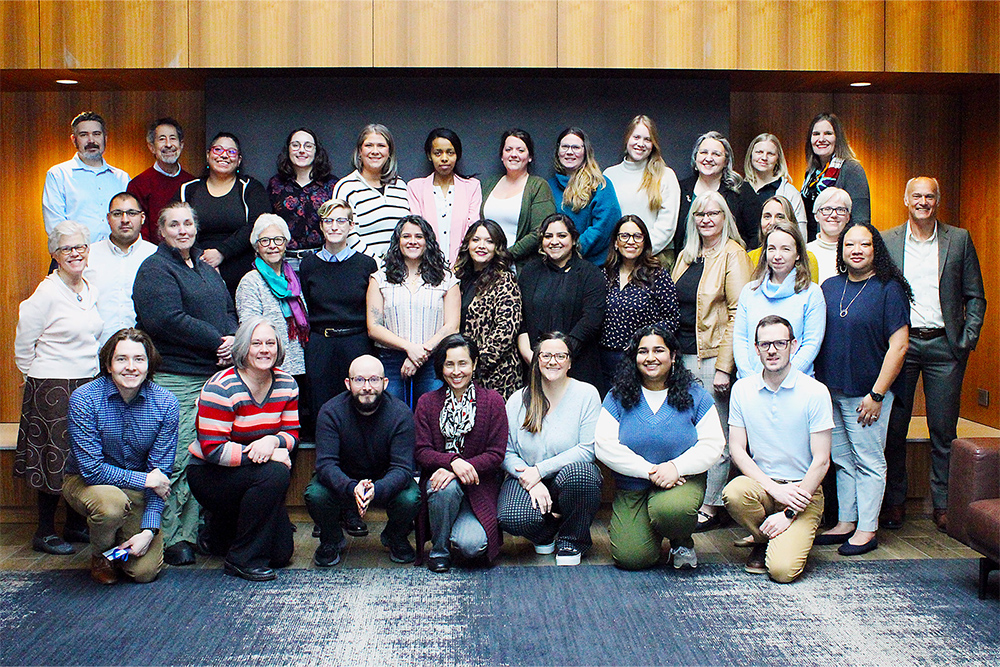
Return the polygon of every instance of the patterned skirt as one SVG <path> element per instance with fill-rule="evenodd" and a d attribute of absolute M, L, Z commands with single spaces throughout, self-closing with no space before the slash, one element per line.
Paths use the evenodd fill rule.
<path fill-rule="evenodd" d="M 88 382 L 92 378 L 60 379 L 27 377 L 25 386 L 13 468 L 14 476 L 24 478 L 28 486 L 41 492 L 55 495 L 61 492 L 65 463 L 70 450 L 67 415 L 70 395 L 77 388 Z"/>

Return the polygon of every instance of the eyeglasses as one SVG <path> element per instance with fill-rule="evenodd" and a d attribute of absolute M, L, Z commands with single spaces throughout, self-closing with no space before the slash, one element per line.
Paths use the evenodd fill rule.
<path fill-rule="evenodd" d="M 384 380 L 384 376 L 374 376 L 368 377 L 358 376 L 350 377 L 351 383 L 359 387 L 363 387 L 366 383 L 375 386 L 380 382 Z"/>
<path fill-rule="evenodd" d="M 701 220 L 707 218 L 716 218 L 722 215 L 722 210 L 713 210 L 709 211 L 697 212 L 693 214 L 696 220 Z"/>
<path fill-rule="evenodd" d="M 315 144 L 308 142 L 301 144 L 298 142 L 293 142 L 289 144 L 289 148 L 294 151 L 303 150 L 310 152 L 315 150 Z"/>
<path fill-rule="evenodd" d="M 79 244 L 70 246 L 70 245 L 58 247 L 55 252 L 62 255 L 69 255 L 75 252 L 81 254 L 86 253 L 89 249 L 89 244 Z"/>
<path fill-rule="evenodd" d="M 220 157 L 227 156 L 234 159 L 239 156 L 239 150 L 235 148 L 226 148 L 220 145 L 216 145 L 211 147 L 210 151 L 213 154 Z"/>
<path fill-rule="evenodd" d="M 850 211 L 845 207 L 841 206 L 839 207 L 825 206 L 818 209 L 819 212 L 826 216 L 829 216 L 834 214 L 839 215 L 846 215 Z"/>
<path fill-rule="evenodd" d="M 760 350 L 765 351 L 765 352 L 773 348 L 778 351 L 782 351 L 786 349 L 790 343 L 792 339 L 782 339 L 784 340 L 766 341 L 760 341 L 756 343 L 756 347 Z"/>
<path fill-rule="evenodd" d="M 546 363 L 552 360 L 554 360 L 559 363 L 562 363 L 569 359 L 569 353 L 553 353 L 543 352 L 538 354 L 539 360 L 542 362 Z"/>
<path fill-rule="evenodd" d="M 622 243 L 628 243 L 633 240 L 636 243 L 642 243 L 644 240 L 644 234 L 640 232 L 635 233 L 619 233 L 616 238 Z"/>
<path fill-rule="evenodd" d="M 350 224 L 350 219 L 345 217 L 340 217 L 338 218 L 322 218 L 321 221 L 324 224 L 328 224 L 335 223 L 340 226 L 346 226 Z"/>
<path fill-rule="evenodd" d="M 584 151 L 584 145 L 559 145 L 559 151 L 563 153 L 580 153 Z"/>
<path fill-rule="evenodd" d="M 132 218 L 138 217 L 143 214 L 143 211 L 134 209 L 124 210 L 117 209 L 109 211 L 109 214 L 113 219 L 118 220 L 122 219 L 125 216 Z"/>
<path fill-rule="evenodd" d="M 279 248 L 284 247 L 287 241 L 282 235 L 277 237 L 262 237 L 258 238 L 257 243 L 264 247 L 268 247 L 273 246 Z"/>

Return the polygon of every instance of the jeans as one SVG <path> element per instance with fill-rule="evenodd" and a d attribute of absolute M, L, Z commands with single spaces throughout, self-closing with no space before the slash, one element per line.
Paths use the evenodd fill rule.
<path fill-rule="evenodd" d="M 716 357 L 700 359 L 695 355 L 684 354 L 682 359 L 686 368 L 693 373 L 695 377 L 701 381 L 704 387 L 713 398 L 722 426 L 725 438 L 725 444 L 721 460 L 708 469 L 704 504 L 720 508 L 723 504 L 722 491 L 729 479 L 731 462 L 728 438 L 729 434 L 728 416 L 729 408 L 729 393 L 720 396 L 714 389 L 714 381 L 716 370 Z"/>
<path fill-rule="evenodd" d="M 406 352 L 379 348 L 379 356 L 385 368 L 385 374 L 388 380 L 387 392 L 405 402 L 411 410 L 415 409 L 418 400 L 423 394 L 442 387 L 442 382 L 436 378 L 431 357 L 422 365 L 411 378 L 403 378 L 401 374 L 401 367 L 407 358 Z"/>
<path fill-rule="evenodd" d="M 432 546 L 430 557 L 448 557 L 452 549 L 466 559 L 472 559 L 486 552 L 488 544 L 488 536 L 472 510 L 461 484 L 457 479 L 453 479 L 444 487 L 437 491 L 432 491 L 428 488 L 427 496 L 428 514 L 431 531 Z"/>
<path fill-rule="evenodd" d="M 877 531 L 879 514 L 886 483 L 886 463 L 884 451 L 888 424 L 894 398 L 891 392 L 886 392 L 879 419 L 870 426 L 859 425 L 857 409 L 864 397 L 849 397 L 837 392 L 832 392 L 834 424 L 831 455 L 835 468 L 839 521 L 856 523 L 858 531 Z"/>

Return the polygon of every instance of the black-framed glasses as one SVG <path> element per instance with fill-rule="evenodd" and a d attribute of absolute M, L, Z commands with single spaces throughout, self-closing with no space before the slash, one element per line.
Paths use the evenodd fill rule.
<path fill-rule="evenodd" d="M 569 359 L 569 353 L 557 353 L 541 352 L 538 356 L 540 361 L 546 363 L 552 360 L 562 363 Z"/>
<path fill-rule="evenodd" d="M 708 211 L 697 212 L 693 214 L 695 219 L 699 220 L 707 218 L 715 219 L 722 215 L 722 210 L 712 210 Z"/>
<path fill-rule="evenodd" d="M 119 209 L 115 209 L 108 212 L 112 219 L 119 220 L 126 216 L 133 218 L 138 217 L 143 214 L 142 210 L 133 209 L 123 210 Z"/>
<path fill-rule="evenodd" d="M 826 216 L 829 216 L 833 214 L 842 215 L 846 215 L 849 211 L 847 208 L 842 206 L 838 207 L 829 206 L 825 206 L 818 209 L 819 212 Z"/>
<path fill-rule="evenodd" d="M 627 243 L 631 241 L 641 244 L 644 240 L 644 235 L 642 232 L 630 233 L 620 232 L 617 236 L 618 240 L 623 243 Z"/>
<path fill-rule="evenodd" d="M 276 237 L 262 237 L 258 238 L 257 243 L 264 247 L 268 247 L 273 246 L 277 248 L 284 247 L 287 241 L 283 236 L 278 236 Z"/>
<path fill-rule="evenodd" d="M 756 343 L 758 349 L 766 352 L 773 348 L 778 351 L 784 351 L 789 345 L 792 339 L 781 339 L 783 340 L 767 341 L 760 341 Z"/>

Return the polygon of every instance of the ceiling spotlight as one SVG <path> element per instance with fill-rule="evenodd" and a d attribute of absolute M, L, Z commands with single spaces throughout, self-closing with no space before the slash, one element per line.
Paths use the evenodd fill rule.
<path fill-rule="evenodd" d="M 852 87 L 867 87 L 872 85 L 871 82 L 861 81 L 857 82 L 853 82 L 849 85 Z"/>
<path fill-rule="evenodd" d="M 70 79 L 58 79 L 55 83 L 66 85 L 74 85 L 80 83 L 76 80 Z"/>

